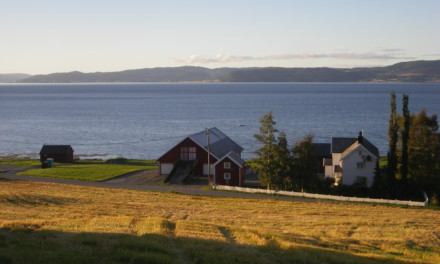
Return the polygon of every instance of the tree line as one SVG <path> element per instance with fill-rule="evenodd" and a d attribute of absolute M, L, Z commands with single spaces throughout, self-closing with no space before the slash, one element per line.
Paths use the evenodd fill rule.
<path fill-rule="evenodd" d="M 251 168 L 258 172 L 258 176 L 262 185 L 270 189 L 278 189 L 302 191 L 317 191 L 320 181 L 316 173 L 317 159 L 313 152 L 313 135 L 310 134 L 300 139 L 289 149 L 287 138 L 284 132 L 279 132 L 275 127 L 276 123 L 272 112 L 268 112 L 267 114 L 260 118 L 260 125 L 259 134 L 254 135 L 255 139 L 262 145 L 255 153 L 257 157 L 251 163 Z"/>
<path fill-rule="evenodd" d="M 391 110 L 388 128 L 389 150 L 386 158 L 387 164 L 381 167 L 377 164 L 375 172 L 374 183 L 370 189 L 365 185 L 356 184 L 352 186 L 334 186 L 331 179 L 325 179 L 317 175 L 320 160 L 314 154 L 313 133 L 297 140 L 290 149 L 285 133 L 274 128 L 276 124 L 273 114 L 269 112 L 260 118 L 260 126 L 259 133 L 253 136 L 262 145 L 255 153 L 257 158 L 250 162 L 251 168 L 258 173 L 261 184 L 269 189 L 278 189 L 313 192 L 343 195 L 349 195 L 399 199 L 423 199 L 422 193 L 426 192 L 432 204 L 437 204 L 440 197 L 440 135 L 438 131 L 437 115 L 428 115 L 424 109 L 417 113 L 411 113 L 409 109 L 409 96 L 405 93 L 402 98 L 402 114 L 398 113 L 396 107 L 396 94 L 391 92 Z"/>
<path fill-rule="evenodd" d="M 409 96 L 403 93 L 402 100 L 402 114 L 398 113 L 396 107 L 396 94 L 392 91 L 390 106 L 391 110 L 388 129 L 389 149 L 387 156 L 387 165 L 377 171 L 375 182 L 373 187 L 376 193 L 385 197 L 403 199 L 419 198 L 421 192 L 426 192 L 432 203 L 436 204 L 440 195 L 440 134 L 437 132 L 439 127 L 436 114 L 429 116 L 424 109 L 417 113 L 411 113 L 409 109 Z"/>

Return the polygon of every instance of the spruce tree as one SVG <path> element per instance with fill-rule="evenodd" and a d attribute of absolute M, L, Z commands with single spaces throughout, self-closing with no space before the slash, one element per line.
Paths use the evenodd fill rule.
<path fill-rule="evenodd" d="M 294 173 L 295 171 L 294 183 L 297 188 L 302 191 L 315 191 L 317 179 L 316 169 L 317 163 L 316 164 L 317 159 L 313 152 L 313 139 L 314 137 L 311 133 L 303 138 L 298 140 L 293 147 L 292 151 L 294 159 Z"/>
<path fill-rule="evenodd" d="M 252 167 L 258 174 L 261 184 L 265 186 L 269 189 L 274 187 L 279 181 L 278 175 L 275 175 L 277 166 L 276 157 L 276 150 L 277 146 L 276 133 L 279 131 L 274 127 L 276 123 L 273 116 L 271 111 L 267 113 L 267 114 L 260 118 L 260 123 L 259 134 L 255 134 L 254 136 L 257 141 L 263 145 L 259 149 L 255 151 L 257 157 L 252 165 Z"/>
<path fill-rule="evenodd" d="M 373 182 L 371 189 L 371 193 L 372 193 L 374 197 L 383 197 L 383 195 L 387 193 L 388 189 L 384 189 L 384 188 L 386 185 L 386 178 L 382 177 L 384 176 L 384 172 L 386 172 L 387 171 L 382 168 L 380 168 L 379 164 L 379 160 L 376 161 L 376 166 L 374 171 L 374 175 Z"/>
<path fill-rule="evenodd" d="M 412 116 L 408 145 L 408 181 L 412 182 L 413 188 L 418 187 L 427 192 L 430 197 L 440 194 L 440 137 L 437 132 L 438 128 L 437 115 L 428 116 L 425 110 L 421 110 L 418 114 Z"/>
<path fill-rule="evenodd" d="M 396 176 L 397 170 L 397 146 L 399 126 L 398 125 L 398 116 L 396 110 L 396 95 L 394 91 L 391 94 L 391 112 L 390 116 L 388 132 L 389 142 L 388 163 L 387 170 L 387 179 L 386 183 L 388 191 L 388 195 L 391 195 L 392 190 L 394 185 L 394 181 Z"/>
<path fill-rule="evenodd" d="M 275 169 L 275 175 L 278 175 L 279 182 L 277 184 L 285 190 L 293 188 L 292 164 L 292 160 L 291 153 L 288 147 L 288 143 L 285 132 L 279 132 L 278 140 L 275 155 L 275 161 L 277 165 Z"/>
<path fill-rule="evenodd" d="M 400 173 L 403 184 L 405 185 L 407 181 L 408 175 L 408 144 L 410 129 L 410 118 L 411 120 L 410 112 L 408 106 L 409 98 L 407 94 L 403 94 L 403 120 L 402 141 L 402 147 L 401 160 Z"/>

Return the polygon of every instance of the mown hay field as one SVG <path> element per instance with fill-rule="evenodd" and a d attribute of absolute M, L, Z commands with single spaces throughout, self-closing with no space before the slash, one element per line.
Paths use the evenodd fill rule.
<path fill-rule="evenodd" d="M 362 204 L 327 202 L 299 202 L 194 196 L 171 193 L 148 192 L 5 180 L 0 180 L 0 263 L 227 263 L 440 263 L 440 210 Z"/>

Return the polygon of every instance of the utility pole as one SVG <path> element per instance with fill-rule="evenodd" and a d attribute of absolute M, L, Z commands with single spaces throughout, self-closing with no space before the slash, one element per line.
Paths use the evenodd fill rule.
<path fill-rule="evenodd" d="M 208 128 L 206 128 L 207 142 L 208 158 L 207 156 L 208 168 L 208 187 L 211 187 L 211 183 L 210 168 L 210 132 Z"/>

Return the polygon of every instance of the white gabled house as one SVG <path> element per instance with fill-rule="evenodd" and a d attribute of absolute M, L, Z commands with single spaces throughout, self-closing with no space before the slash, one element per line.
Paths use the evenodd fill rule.
<path fill-rule="evenodd" d="M 358 138 L 333 138 L 331 146 L 331 158 L 322 159 L 325 167 L 325 177 L 332 178 L 334 179 L 336 184 L 351 185 L 357 183 L 364 183 L 369 187 L 371 187 L 373 183 L 375 170 L 379 156 L 379 151 L 374 145 L 364 138 L 362 132 L 360 132 Z"/>

